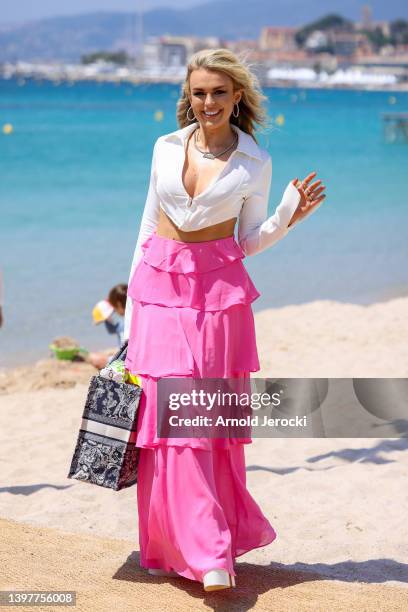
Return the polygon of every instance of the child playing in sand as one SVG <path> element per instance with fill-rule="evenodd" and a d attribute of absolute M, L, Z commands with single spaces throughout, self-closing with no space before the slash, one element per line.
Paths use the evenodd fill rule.
<path fill-rule="evenodd" d="M 116 284 L 109 292 L 107 299 L 97 303 L 92 312 L 94 323 L 99 324 L 103 322 L 108 333 L 117 335 L 118 343 L 119 348 L 123 344 L 124 322 L 124 317 L 127 294 L 127 284 Z M 115 353 L 111 350 L 106 352 L 92 352 L 87 355 L 87 360 L 98 369 L 103 368 L 108 363 L 110 356 Z"/>
<path fill-rule="evenodd" d="M 127 284 L 118 284 L 111 289 L 107 298 L 107 299 L 100 302 L 94 307 L 93 312 L 94 323 L 97 324 L 103 322 L 108 333 L 117 335 L 119 347 L 123 343 L 124 319 L 125 308 L 127 296 Z"/>

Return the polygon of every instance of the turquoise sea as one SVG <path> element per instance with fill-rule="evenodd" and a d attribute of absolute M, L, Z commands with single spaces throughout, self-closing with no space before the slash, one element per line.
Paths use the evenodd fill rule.
<path fill-rule="evenodd" d="M 0 126 L 9 123 L 14 127 L 11 134 L 0 133 L 0 259 L 4 288 L 4 324 L 0 331 L 0 366 L 13 365 L 49 356 L 48 344 L 58 335 L 71 335 L 89 350 L 116 344 L 114 336 L 108 336 L 104 328 L 92 325 L 91 310 L 97 301 L 104 298 L 115 283 L 127 281 L 147 189 L 153 143 L 158 136 L 176 129 L 175 110 L 180 86 L 82 83 L 55 85 L 48 82 L 0 80 Z M 321 299 L 328 299 L 365 304 L 407 293 L 408 281 L 407 190 L 408 142 L 387 143 L 384 138 L 381 112 L 408 111 L 408 93 L 279 89 L 265 89 L 272 119 L 282 114 L 285 122 L 259 137 L 261 145 L 267 147 L 273 157 L 273 180 L 269 207 L 271 215 L 290 179 L 316 170 L 326 185 L 327 199 L 320 209 L 273 248 L 243 261 L 262 296 L 252 304 L 255 310 Z M 156 110 L 164 113 L 161 121 L 154 120 Z"/>

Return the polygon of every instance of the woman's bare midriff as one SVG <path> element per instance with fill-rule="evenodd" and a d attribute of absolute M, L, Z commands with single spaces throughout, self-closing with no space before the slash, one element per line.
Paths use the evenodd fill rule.
<path fill-rule="evenodd" d="M 197 242 L 214 240 L 229 237 L 234 235 L 234 229 L 237 218 L 235 217 L 214 225 L 209 226 L 200 230 L 186 231 L 181 231 L 160 207 L 159 222 L 156 231 L 156 235 L 176 240 L 186 242 Z"/>

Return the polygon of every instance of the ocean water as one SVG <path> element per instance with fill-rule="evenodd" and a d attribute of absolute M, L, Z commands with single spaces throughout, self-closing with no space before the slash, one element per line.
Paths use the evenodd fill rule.
<path fill-rule="evenodd" d="M 0 124 L 12 123 L 13 134 L 0 133 L 0 262 L 4 287 L 4 324 L 0 331 L 0 366 L 14 365 L 49 356 L 48 344 L 58 335 L 73 335 L 85 348 L 94 349 L 116 344 L 103 327 L 92 325 L 91 310 L 97 301 L 104 298 L 113 284 L 127 282 L 147 190 L 153 143 L 158 136 L 176 129 L 175 109 L 180 86 L 82 83 L 54 85 L 48 82 L 0 81 Z M 273 161 L 273 176 L 269 210 L 272 215 L 288 182 L 316 170 L 326 186 L 327 199 L 319 210 L 275 246 L 243 261 L 262 296 L 253 303 L 254 311 L 324 298 L 364 304 L 408 293 L 407 189 L 408 143 L 384 141 L 381 112 L 408 110 L 408 93 L 279 89 L 265 89 L 270 117 L 284 116 L 284 123 L 259 136 L 259 143 L 270 151 Z M 162 111 L 163 120 L 155 120 L 155 111 Z"/>

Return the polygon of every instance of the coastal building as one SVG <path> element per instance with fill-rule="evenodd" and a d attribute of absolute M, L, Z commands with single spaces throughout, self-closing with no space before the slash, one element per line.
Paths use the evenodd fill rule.
<path fill-rule="evenodd" d="M 330 41 L 335 55 L 346 57 L 351 57 L 355 55 L 360 48 L 367 48 L 367 39 L 363 34 L 356 32 L 334 32 L 330 38 Z"/>
<path fill-rule="evenodd" d="M 362 16 L 361 21 L 354 23 L 354 29 L 357 31 L 373 31 L 377 29 L 387 38 L 390 34 L 390 25 L 388 21 L 377 21 L 373 20 L 372 13 L 372 9 L 370 5 L 362 5 Z"/>
<path fill-rule="evenodd" d="M 362 22 L 358 22 L 354 24 L 355 30 L 360 31 L 360 30 L 371 31 L 378 30 L 386 37 L 390 37 L 390 25 L 388 21 L 371 21 L 368 27 Z"/>
<path fill-rule="evenodd" d="M 156 37 L 151 37 L 144 43 L 143 48 L 143 68 L 147 67 L 157 69 L 160 65 L 160 46 Z"/>
<path fill-rule="evenodd" d="M 260 51 L 290 52 L 297 50 L 297 46 L 295 36 L 298 28 L 290 27 L 282 27 L 268 26 L 262 28 L 258 42 Z"/>
<path fill-rule="evenodd" d="M 329 37 L 327 33 L 320 30 L 313 30 L 307 38 L 304 44 L 305 49 L 312 52 L 317 52 L 321 49 L 327 48 L 329 44 Z"/>
<path fill-rule="evenodd" d="M 381 73 L 382 74 L 393 75 L 397 78 L 399 83 L 408 85 L 408 52 L 406 53 L 387 55 L 374 55 L 358 58 L 356 65 L 362 69 L 373 74 Z"/>
<path fill-rule="evenodd" d="M 216 37 L 175 36 L 161 36 L 158 41 L 159 49 L 159 59 L 162 66 L 171 68 L 184 67 L 193 53 L 201 49 L 208 48 L 216 48 L 220 46 L 220 40 Z"/>
<path fill-rule="evenodd" d="M 251 39 L 242 39 L 235 41 L 224 41 L 224 46 L 232 51 L 232 52 L 237 53 L 246 52 L 251 59 L 260 51 L 258 41 Z"/>

